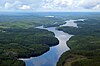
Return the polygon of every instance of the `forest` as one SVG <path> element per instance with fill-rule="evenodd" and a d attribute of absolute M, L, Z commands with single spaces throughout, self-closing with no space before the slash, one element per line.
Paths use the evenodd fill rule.
<path fill-rule="evenodd" d="M 58 44 L 59 42 L 57 38 L 56 39 L 54 33 L 44 29 L 39 29 L 34 27 L 43 25 L 45 26 L 49 26 L 48 24 L 50 23 L 50 22 L 47 21 L 51 21 L 47 18 L 33 16 L 23 15 L 0 15 L 0 66 L 25 66 L 25 63 L 22 61 L 17 59 L 22 58 L 26 58 L 35 57 L 41 55 L 49 50 L 51 46 L 54 46 Z M 53 25 L 52 23 L 55 21 L 56 20 L 52 19 L 53 22 L 49 25 Z M 61 24 L 59 23 L 59 21 L 57 25 Z"/>
<path fill-rule="evenodd" d="M 77 23 L 79 27 L 78 28 L 74 27 L 70 27 L 66 26 L 62 27 L 59 27 L 58 30 L 61 30 L 70 34 L 74 35 L 73 37 L 69 39 L 70 40 L 65 43 L 70 47 L 70 51 L 65 51 L 67 52 L 63 53 L 57 64 L 57 66 L 100 66 L 100 28 L 99 30 L 100 26 L 100 19 L 87 19 L 84 21 L 76 21 L 76 23 Z"/>
<path fill-rule="evenodd" d="M 34 27 L 40 26 L 49 27 L 57 27 L 58 30 L 63 31 L 70 34 L 75 35 L 67 41 L 66 44 L 69 46 L 70 50 L 62 54 L 58 62 L 57 61 L 57 66 L 100 66 L 100 28 L 100 14 L 98 13 L 41 13 L 37 14 L 33 13 L 11 13 L 1 14 L 0 12 L 0 66 L 25 66 L 25 63 L 22 61 L 17 59 L 22 58 L 26 58 L 39 56 L 48 51 L 49 51 L 50 47 L 60 44 L 57 38 L 55 38 L 55 36 L 53 32 L 43 29 L 39 29 Z M 65 21 L 71 19 L 79 19 L 82 18 L 86 20 L 84 21 L 76 21 L 78 28 L 74 27 L 62 26 L 64 27 L 59 27 L 59 25 L 65 24 Z M 52 18 L 49 17 L 45 17 L 45 15 L 52 15 L 56 16 Z"/>

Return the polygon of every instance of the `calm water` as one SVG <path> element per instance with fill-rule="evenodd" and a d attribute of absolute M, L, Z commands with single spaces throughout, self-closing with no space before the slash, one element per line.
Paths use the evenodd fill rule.
<path fill-rule="evenodd" d="M 48 29 L 46 30 L 54 32 L 55 36 L 59 41 L 59 44 L 57 46 L 51 47 L 49 51 L 40 56 L 36 57 L 32 57 L 27 59 L 22 59 L 26 64 L 26 66 L 56 66 L 56 64 L 59 58 L 62 54 L 63 52 L 64 54 L 64 52 L 69 50 L 69 48 L 66 44 L 66 41 L 70 40 L 68 39 L 70 38 L 74 35 L 67 34 L 69 33 L 64 33 L 63 31 L 59 31 L 54 28 L 56 27 L 44 28 L 42 27 L 44 26 L 39 26 L 41 27 L 36 27 L 42 29 Z M 77 24 L 73 22 L 77 20 L 70 20 L 65 22 L 67 23 L 63 25 L 60 26 L 70 26 L 77 27 Z"/>
<path fill-rule="evenodd" d="M 73 22 L 78 20 L 68 20 L 70 21 L 66 21 L 65 20 L 66 24 L 60 26 L 60 27 L 65 26 L 69 26 L 78 27 L 76 23 Z"/>

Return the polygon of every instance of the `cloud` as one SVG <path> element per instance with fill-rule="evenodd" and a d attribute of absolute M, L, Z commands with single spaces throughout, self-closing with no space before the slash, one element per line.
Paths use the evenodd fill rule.
<path fill-rule="evenodd" d="M 100 5 L 98 5 L 93 8 L 93 9 L 98 10 L 100 10 Z"/>
<path fill-rule="evenodd" d="M 82 0 L 79 2 L 79 6 L 83 7 L 87 9 L 91 9 L 100 4 L 100 0 Z"/>
<path fill-rule="evenodd" d="M 65 8 L 72 5 L 72 0 L 68 1 L 70 0 L 43 0 L 43 4 L 44 2 L 43 7 L 46 8 L 56 8 L 54 7 L 59 8 Z"/>
<path fill-rule="evenodd" d="M 96 5 L 100 5 L 100 0 L 43 0 L 42 8 L 49 10 L 54 10 L 52 9 L 60 11 L 62 10 L 67 11 L 90 11 L 91 9 L 91 12 L 93 8 L 94 10 L 97 9 L 98 7 L 98 9 L 100 8 Z M 95 6 L 95 9 L 94 8 Z"/>
<path fill-rule="evenodd" d="M 26 10 L 27 10 L 32 8 L 28 5 L 21 5 L 23 6 L 19 7 L 19 9 Z"/>
<path fill-rule="evenodd" d="M 25 11 L 23 10 L 37 11 L 83 11 L 90 10 L 88 11 L 92 10 L 90 11 L 95 10 L 96 12 L 96 10 L 100 11 L 100 0 L 0 0 L 0 11 L 3 10 L 10 10 L 8 11 L 12 10 L 16 11 L 17 10 L 21 10 Z"/>
<path fill-rule="evenodd" d="M 6 2 L 4 6 L 6 8 L 4 9 L 8 9 L 14 6 L 10 3 Z"/>
<path fill-rule="evenodd" d="M 32 10 L 35 9 L 34 12 L 37 8 L 38 11 L 38 8 L 41 8 L 41 4 L 43 3 L 42 0 L 1 0 L 0 5 L 0 7 L 4 7 L 0 9 L 4 10 L 28 10 L 26 9 L 30 10 L 28 9 Z M 2 3 L 1 4 L 1 2 L 2 2 Z M 0 10 L 0 11 L 1 11 L 2 10 Z"/>
<path fill-rule="evenodd" d="M 7 9 L 17 9 L 18 6 L 22 5 L 22 2 L 18 1 L 13 2 L 12 3 L 10 2 L 5 2 L 4 8 Z"/>

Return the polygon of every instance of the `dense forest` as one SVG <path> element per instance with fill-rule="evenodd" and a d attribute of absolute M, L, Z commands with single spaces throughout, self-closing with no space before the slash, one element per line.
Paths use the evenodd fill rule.
<path fill-rule="evenodd" d="M 27 28 L 25 29 L 35 27 L 37 26 L 44 25 L 44 27 L 58 26 L 65 23 L 63 19 L 61 18 L 56 18 L 58 17 L 53 18 L 42 16 L 32 13 L 24 13 L 26 14 L 23 13 L 19 14 L 21 13 L 13 14 L 9 13 L 11 14 L 2 14 L 4 15 L 0 14 L 0 28 Z"/>
<path fill-rule="evenodd" d="M 83 21 L 76 21 L 76 23 L 77 23 L 79 27 L 78 28 L 74 27 L 70 27 L 66 26 L 62 27 L 59 27 L 58 30 L 61 30 L 70 34 L 71 34 L 75 35 L 71 38 L 70 39 L 70 40 L 66 42 L 70 48 L 71 50 L 64 53 L 63 54 L 59 60 L 57 64 L 57 66 L 100 66 L 100 28 L 99 30 L 100 26 L 100 19 L 87 19 Z"/>
<path fill-rule="evenodd" d="M 27 58 L 31 57 L 38 56 L 48 51 L 51 46 L 54 46 L 58 44 L 59 42 L 53 33 L 49 31 L 42 29 L 34 28 L 38 26 L 51 27 L 57 27 L 57 29 L 68 33 L 74 35 L 72 38 L 70 38 L 68 42 L 66 42 L 70 48 L 70 50 L 64 53 L 59 60 L 57 64 L 57 66 L 100 66 L 100 29 L 100 13 L 64 13 L 55 13 L 51 12 L 53 13 L 4 13 L 0 13 L 0 66 L 25 66 L 25 63 L 22 61 L 17 59 L 22 58 Z M 61 27 L 58 26 L 64 24 L 66 20 L 73 19 L 78 19 L 82 18 L 87 19 L 84 21 L 76 21 L 79 27 L 78 28 L 65 26 Z M 49 16 L 47 15 L 54 15 L 54 17 L 46 17 L 44 16 Z"/>
<path fill-rule="evenodd" d="M 20 58 L 26 58 L 38 56 L 48 51 L 51 46 L 54 46 L 58 44 L 59 42 L 57 38 L 56 39 L 54 33 L 47 30 L 35 28 L 37 26 L 44 25 L 45 27 L 50 26 L 47 24 L 53 25 L 52 23 L 56 20 L 51 18 L 51 19 L 40 17 L 33 16 L 23 15 L 0 15 L 0 66 L 25 66 L 25 63 L 23 61 L 17 60 Z M 58 24 L 56 22 L 56 26 L 57 25 L 61 24 L 61 22 L 60 24 L 58 20 Z M 51 20 L 52 22 L 49 21 Z"/>
<path fill-rule="evenodd" d="M 17 61 L 18 58 L 26 58 L 36 56 L 38 56 L 44 53 L 49 50 L 49 47 L 56 45 L 60 42 L 55 38 L 53 33 L 49 31 L 40 29 L 34 29 L 36 28 L 30 29 L 13 29 L 7 28 L 9 29 L 1 29 L 0 34 L 0 59 L 1 63 L 0 61 L 0 66 L 23 66 L 21 65 L 20 64 L 21 61 Z M 18 64 L 20 65 L 17 65 Z"/>

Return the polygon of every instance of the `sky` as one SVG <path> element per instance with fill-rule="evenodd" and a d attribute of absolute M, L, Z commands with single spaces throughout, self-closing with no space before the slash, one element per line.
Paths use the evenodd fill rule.
<path fill-rule="evenodd" d="M 100 0 L 0 0 L 0 11 L 9 11 L 13 12 L 14 10 L 14 12 L 18 11 L 22 11 L 22 12 L 26 11 L 39 12 L 100 12 Z"/>

